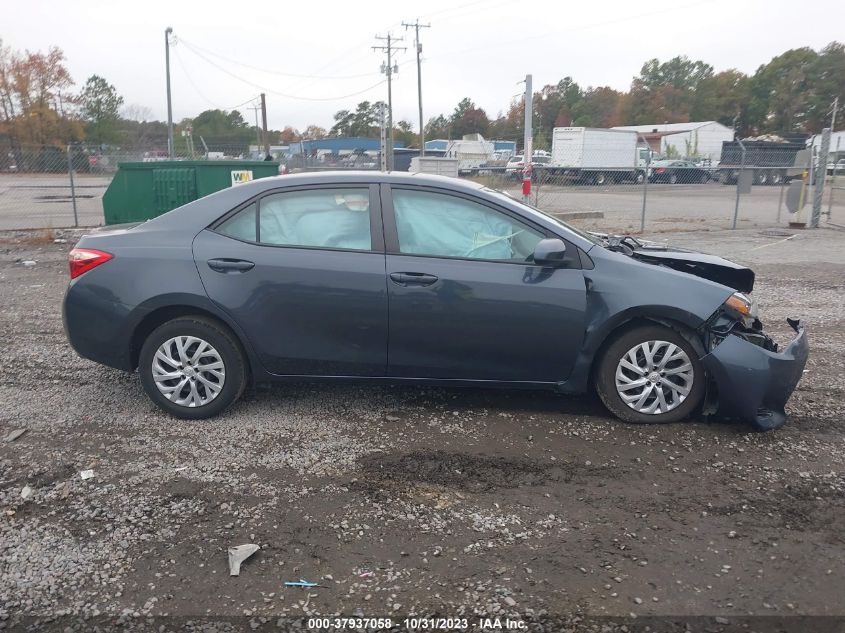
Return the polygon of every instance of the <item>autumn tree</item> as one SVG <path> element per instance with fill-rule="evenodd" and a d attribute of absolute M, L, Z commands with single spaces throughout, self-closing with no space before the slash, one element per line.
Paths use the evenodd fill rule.
<path fill-rule="evenodd" d="M 301 136 L 304 139 L 320 139 L 325 138 L 329 135 L 325 128 L 318 126 L 314 124 L 309 124 L 302 133 Z"/>
<path fill-rule="evenodd" d="M 581 98 L 572 108 L 572 125 L 577 126 L 607 128 L 625 124 L 625 119 L 622 113 L 624 94 L 609 87 L 590 87 L 582 93 Z"/>
<path fill-rule="evenodd" d="M 22 54 L 12 51 L 0 43 L 0 110 L 4 132 L 16 144 L 59 145 L 82 138 L 82 127 L 73 115 L 73 98 L 67 92 L 73 84 L 71 77 L 65 66 L 64 52 L 54 46 L 46 53 L 26 51 Z"/>
<path fill-rule="evenodd" d="M 278 134 L 279 141 L 283 144 L 288 145 L 295 142 L 300 140 L 303 136 L 296 129 L 291 126 L 287 126 Z"/>
<path fill-rule="evenodd" d="M 490 122 L 484 110 L 477 107 L 472 100 L 468 98 L 464 98 L 457 105 L 450 119 L 451 129 L 452 135 L 456 138 L 460 138 L 467 134 L 478 133 L 483 135 L 487 135 Z"/>

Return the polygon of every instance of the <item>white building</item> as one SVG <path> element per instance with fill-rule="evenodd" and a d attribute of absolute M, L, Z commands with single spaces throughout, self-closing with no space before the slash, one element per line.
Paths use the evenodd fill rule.
<path fill-rule="evenodd" d="M 645 140 L 652 149 L 662 155 L 671 154 L 680 158 L 700 158 L 718 162 L 720 158 L 723 142 L 735 140 L 733 129 L 715 121 L 700 122 L 651 124 L 632 126 L 618 126 L 612 129 L 635 131 Z"/>

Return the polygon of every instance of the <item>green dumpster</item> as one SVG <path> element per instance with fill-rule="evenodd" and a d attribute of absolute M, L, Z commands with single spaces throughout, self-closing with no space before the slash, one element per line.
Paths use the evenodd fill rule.
<path fill-rule="evenodd" d="M 180 206 L 209 194 L 234 185 L 279 174 L 279 163 L 274 161 L 213 160 L 190 161 L 122 162 L 118 164 L 118 170 L 103 197 L 104 218 L 107 225 L 143 221 L 160 215 Z"/>

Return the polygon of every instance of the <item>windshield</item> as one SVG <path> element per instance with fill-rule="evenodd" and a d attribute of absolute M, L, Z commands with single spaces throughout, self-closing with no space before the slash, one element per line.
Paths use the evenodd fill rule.
<path fill-rule="evenodd" d="M 542 210 L 529 204 L 525 203 L 514 196 L 506 192 L 485 187 L 483 191 L 496 197 L 501 198 L 511 203 L 516 203 L 542 215 L 554 223 L 567 230 L 572 232 L 594 244 L 605 247 L 605 243 L 601 238 L 577 228 Z"/>

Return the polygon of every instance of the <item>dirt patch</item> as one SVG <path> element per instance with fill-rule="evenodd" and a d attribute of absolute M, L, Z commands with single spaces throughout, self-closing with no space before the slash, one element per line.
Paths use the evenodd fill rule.
<path fill-rule="evenodd" d="M 399 454 L 368 454 L 359 459 L 358 463 L 366 481 L 371 483 L 406 484 L 430 484 L 477 492 L 506 488 L 542 485 L 554 476 L 554 465 L 526 458 L 515 458 L 421 450 Z"/>

